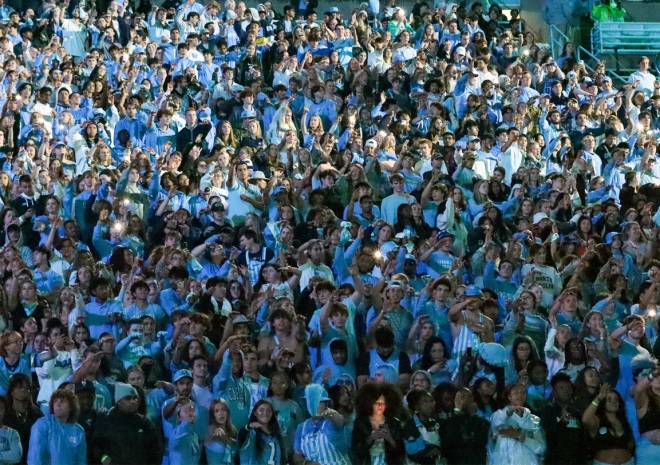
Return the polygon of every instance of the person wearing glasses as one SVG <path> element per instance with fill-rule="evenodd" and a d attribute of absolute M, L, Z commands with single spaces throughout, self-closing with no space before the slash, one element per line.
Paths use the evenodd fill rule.
<path fill-rule="evenodd" d="M 31 378 L 31 360 L 30 355 L 23 353 L 24 342 L 20 333 L 13 331 L 4 333 L 0 338 L 0 395 L 6 395 L 11 377 L 17 374 L 21 374 Z"/>

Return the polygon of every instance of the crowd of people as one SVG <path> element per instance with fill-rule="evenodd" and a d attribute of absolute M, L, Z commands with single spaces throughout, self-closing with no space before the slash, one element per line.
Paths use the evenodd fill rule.
<path fill-rule="evenodd" d="M 270 0 L 253 6 L 235 0 L 150 3 L 124 0 L 0 0 L 0 463 L 75 464 L 255 465 L 656 464 L 660 455 L 660 375 L 657 307 L 660 299 L 660 160 L 660 87 L 645 56 L 626 84 L 612 81 L 603 62 L 590 74 L 569 42 L 558 57 L 539 44 L 516 9 L 504 14 L 498 5 L 417 2 L 406 12 L 392 0 L 319 10 L 317 0 L 301 0 L 275 8 Z"/>

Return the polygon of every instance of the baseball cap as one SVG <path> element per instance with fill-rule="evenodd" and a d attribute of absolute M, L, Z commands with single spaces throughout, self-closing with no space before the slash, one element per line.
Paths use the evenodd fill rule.
<path fill-rule="evenodd" d="M 242 324 L 249 324 L 249 321 L 247 317 L 243 315 L 239 315 L 234 318 L 233 317 L 232 323 L 233 325 Z"/>
<path fill-rule="evenodd" d="M 83 392 L 95 392 L 95 388 L 93 382 L 88 380 L 84 380 L 77 383 L 75 383 L 75 393 L 77 394 Z"/>
<path fill-rule="evenodd" d="M 542 212 L 537 212 L 533 217 L 533 224 L 539 224 L 542 220 L 546 219 L 550 219 L 546 214 Z"/>
<path fill-rule="evenodd" d="M 437 234 L 436 238 L 438 241 L 443 239 L 448 238 L 454 239 L 455 237 L 454 235 L 446 231 L 442 231 Z"/>
<path fill-rule="evenodd" d="M 466 296 L 477 297 L 483 297 L 483 293 L 480 287 L 476 285 L 470 285 L 468 286 L 467 286 L 464 292 L 465 297 Z"/>
<path fill-rule="evenodd" d="M 403 285 L 401 281 L 397 280 L 393 280 L 389 282 L 386 288 L 386 290 L 397 288 L 403 288 Z"/>
<path fill-rule="evenodd" d="M 617 232 L 611 232 L 607 234 L 605 238 L 605 242 L 607 245 L 611 245 L 615 237 L 620 236 L 621 235 Z"/>
<path fill-rule="evenodd" d="M 274 197 L 281 193 L 285 191 L 285 188 L 282 186 L 278 186 L 274 188 L 271 193 L 271 197 Z"/>
<path fill-rule="evenodd" d="M 180 369 L 174 374 L 172 382 L 175 383 L 184 378 L 193 378 L 192 374 L 189 370 L 185 369 Z"/>

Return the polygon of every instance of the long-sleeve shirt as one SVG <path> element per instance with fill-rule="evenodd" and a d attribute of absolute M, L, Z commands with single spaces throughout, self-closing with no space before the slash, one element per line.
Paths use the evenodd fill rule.
<path fill-rule="evenodd" d="M 90 332 L 90 336 L 95 339 L 98 339 L 102 333 L 109 332 L 115 335 L 116 333 L 116 325 L 110 317 L 110 315 L 114 313 L 121 314 L 121 304 L 113 300 L 107 300 L 106 302 L 100 303 L 96 301 L 88 303 L 85 308 L 86 319 Z"/>
<path fill-rule="evenodd" d="M 56 357 L 45 362 L 42 366 L 35 369 L 39 382 L 39 393 L 37 399 L 39 403 L 47 405 L 53 392 L 69 377 L 80 367 L 81 361 L 80 355 L 76 349 L 58 352 Z"/>
<path fill-rule="evenodd" d="M 132 141 L 138 145 L 142 145 L 142 140 L 146 132 L 146 127 L 140 119 L 137 116 L 133 118 L 124 117 L 119 120 L 115 127 L 114 134 L 114 140 L 117 141 L 119 132 L 123 129 L 126 129 L 129 133 Z"/>
<path fill-rule="evenodd" d="M 82 427 L 76 423 L 61 423 L 54 415 L 50 414 L 37 420 L 31 430 L 28 458 L 28 465 L 87 465 L 87 447 L 85 433 Z"/>
<path fill-rule="evenodd" d="M 314 102 L 309 106 L 309 111 L 307 119 L 307 125 L 311 120 L 312 116 L 319 115 L 323 123 L 323 128 L 327 131 L 337 119 L 337 113 L 336 104 L 331 100 L 325 99 L 318 103 Z"/>
<path fill-rule="evenodd" d="M 17 431 L 12 428 L 3 425 L 0 429 L 0 464 L 6 465 L 18 463 L 20 461 L 23 454 L 23 449 L 20 437 Z"/>
<path fill-rule="evenodd" d="M 251 392 L 249 383 L 242 377 L 237 377 L 232 374 L 233 359 L 229 356 L 229 351 L 226 351 L 223 356 L 222 364 L 219 371 L 213 379 L 213 392 L 215 398 L 222 398 L 226 400 L 231 414 L 232 422 L 237 429 L 243 428 L 247 425 L 251 404 Z"/>

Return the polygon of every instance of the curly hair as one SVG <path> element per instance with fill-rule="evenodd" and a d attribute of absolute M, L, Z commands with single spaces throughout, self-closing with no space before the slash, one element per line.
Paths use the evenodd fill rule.
<path fill-rule="evenodd" d="M 78 399 L 74 393 L 69 390 L 65 389 L 58 389 L 53 393 L 49 402 L 49 409 L 51 414 L 55 413 L 54 412 L 54 403 L 59 400 L 64 400 L 68 402 L 70 407 L 70 411 L 69 416 L 67 419 L 67 423 L 75 423 L 79 413 L 80 409 Z"/>
<path fill-rule="evenodd" d="M 357 416 L 370 417 L 373 413 L 373 407 L 376 401 L 382 396 L 384 397 L 386 402 L 385 415 L 391 417 L 402 419 L 406 417 L 403 405 L 401 392 L 394 385 L 386 383 L 379 383 L 369 382 L 360 387 L 356 394 L 355 398 L 356 412 Z"/>

